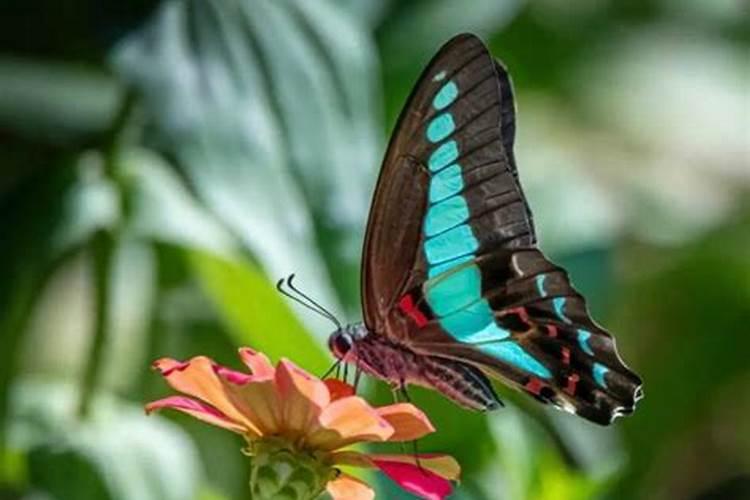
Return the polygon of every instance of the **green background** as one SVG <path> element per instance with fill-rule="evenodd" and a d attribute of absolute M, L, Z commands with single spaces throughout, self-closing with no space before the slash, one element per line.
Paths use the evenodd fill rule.
<path fill-rule="evenodd" d="M 462 30 L 480 34 L 513 75 L 518 107 L 517 156 L 521 178 L 534 213 L 542 248 L 569 271 L 600 322 L 616 334 L 622 355 L 644 379 L 645 398 L 633 416 L 605 429 L 550 410 L 501 389 L 509 407 L 490 415 L 469 414 L 434 394 L 414 390 L 413 398 L 429 415 L 439 431 L 419 443 L 420 450 L 452 453 L 463 463 L 464 477 L 455 499 L 738 499 L 750 496 L 750 135 L 750 17 L 745 3 L 731 0 L 542 1 L 218 0 L 105 2 L 37 0 L 0 5 L 0 499 L 220 500 L 246 498 L 249 467 L 238 437 L 175 414 L 144 417 L 142 404 L 170 392 L 148 365 L 156 357 L 205 354 L 236 368 L 236 348 L 245 344 L 320 374 L 332 361 L 324 350 L 330 324 L 285 302 L 273 289 L 274 281 L 295 271 L 298 284 L 349 322 L 359 320 L 359 254 L 370 197 L 387 136 L 417 75 L 442 42 Z M 385 480 L 372 475 L 381 499 L 406 497 Z M 390 401 L 384 384 L 369 382 L 364 388 L 371 400 Z"/>

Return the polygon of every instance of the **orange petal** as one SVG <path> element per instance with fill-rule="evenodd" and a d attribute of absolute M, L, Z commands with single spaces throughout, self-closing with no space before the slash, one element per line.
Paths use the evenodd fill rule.
<path fill-rule="evenodd" d="M 449 480 L 458 480 L 461 472 L 460 466 L 454 458 L 448 455 L 436 454 L 402 455 L 380 455 L 376 454 L 367 456 L 372 462 L 394 462 L 405 463 L 419 466 Z"/>
<path fill-rule="evenodd" d="M 347 474 L 341 473 L 337 478 L 327 483 L 326 490 L 333 500 L 372 500 L 376 497 L 374 491 L 365 483 Z"/>
<path fill-rule="evenodd" d="M 298 432 L 304 434 L 316 421 L 321 412 L 330 402 L 330 397 L 328 389 L 322 381 L 308 373 L 286 359 L 282 359 L 278 364 L 275 375 L 276 386 L 282 408 L 283 425 L 285 429 Z"/>
<path fill-rule="evenodd" d="M 256 436 L 263 435 L 251 414 L 240 410 L 237 403 L 228 394 L 227 387 L 232 385 L 217 374 L 213 363 L 208 357 L 198 356 L 187 362 L 180 362 L 166 358 L 156 361 L 153 365 L 160 371 L 171 387 L 178 391 L 208 403 L 232 420 L 243 426 L 249 434 Z"/>
<path fill-rule="evenodd" d="M 353 396 L 355 393 L 354 387 L 338 379 L 332 378 L 328 378 L 323 381 L 329 390 L 331 401 L 335 401 L 344 397 Z"/>
<path fill-rule="evenodd" d="M 317 428 L 309 433 L 307 440 L 311 446 L 328 450 L 334 450 L 356 442 L 385 441 L 394 433 L 394 429 L 387 421 L 380 417 L 370 405 L 361 398 L 356 396 L 351 396 L 334 401 L 323 410 L 318 419 Z"/>
<path fill-rule="evenodd" d="M 145 408 L 147 413 L 166 408 L 174 409 L 192 416 L 207 423 L 239 433 L 244 433 L 246 428 L 231 419 L 218 410 L 211 406 L 191 398 L 180 396 L 172 396 L 148 403 Z"/>
<path fill-rule="evenodd" d="M 235 384 L 229 383 L 225 384 L 225 390 L 229 398 L 242 413 L 249 416 L 259 429 L 262 435 L 276 434 L 282 430 L 282 413 L 283 405 L 280 403 L 275 382 L 271 380 L 262 380 L 243 384 Z"/>
<path fill-rule="evenodd" d="M 398 403 L 383 407 L 375 408 L 378 414 L 392 425 L 395 431 L 393 435 L 389 438 L 389 441 L 411 441 L 419 439 L 436 430 L 423 412 L 413 405 L 409 403 Z"/>
<path fill-rule="evenodd" d="M 269 378 L 270 379 L 274 378 L 275 370 L 265 354 L 253 350 L 247 347 L 239 348 L 239 354 L 242 361 L 250 370 L 256 380 Z"/>

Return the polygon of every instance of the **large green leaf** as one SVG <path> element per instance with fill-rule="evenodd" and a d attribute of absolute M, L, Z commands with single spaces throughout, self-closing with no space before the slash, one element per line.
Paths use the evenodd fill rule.
<path fill-rule="evenodd" d="M 140 148 L 132 148 L 122 152 L 120 161 L 124 180 L 127 190 L 130 212 L 128 216 L 127 232 L 130 237 L 174 245 L 179 247 L 199 249 L 225 256 L 237 255 L 238 244 L 228 230 L 219 223 L 213 215 L 196 200 L 185 184 L 165 160 L 152 151 Z"/>
<path fill-rule="evenodd" d="M 287 357 L 306 369 L 321 372 L 327 367 L 328 362 L 322 347 L 324 343 L 312 337 L 302 326 L 263 273 L 249 261 L 237 260 L 229 260 L 205 253 L 190 252 L 190 261 L 206 292 L 220 315 L 226 322 L 237 344 L 245 345 L 264 352 L 273 358 Z"/>
<path fill-rule="evenodd" d="M 336 305 L 309 209 L 322 216 L 319 223 L 346 230 L 361 226 L 364 219 L 377 140 L 374 112 L 374 52 L 368 38 L 356 30 L 356 24 L 334 2 L 217 1 L 166 1 L 143 29 L 127 37 L 113 53 L 114 68 L 140 93 L 147 110 L 154 143 L 177 159 L 196 194 L 245 244 L 272 277 L 298 272 L 312 294 L 327 304 Z M 333 246 L 332 262 L 357 260 L 357 252 Z"/>

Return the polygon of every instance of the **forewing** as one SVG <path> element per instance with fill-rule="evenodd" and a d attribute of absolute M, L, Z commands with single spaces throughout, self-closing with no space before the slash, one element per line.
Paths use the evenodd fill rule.
<path fill-rule="evenodd" d="M 515 126 L 511 86 L 506 71 L 495 62 L 481 41 L 472 35 L 463 34 L 454 38 L 442 47 L 423 72 L 400 116 L 388 148 L 376 189 L 368 223 L 362 262 L 362 297 L 365 323 L 371 331 L 394 336 L 394 330 L 386 329 L 386 318 L 406 289 L 427 279 L 431 265 L 437 260 L 443 262 L 472 253 L 467 244 L 483 251 L 499 248 L 525 247 L 536 244 L 532 220 L 517 179 L 512 152 Z M 476 236 L 465 239 L 469 217 Z M 430 236 L 451 233 L 428 241 L 422 231 L 426 226 Z M 431 245 L 425 254 L 425 243 Z"/>

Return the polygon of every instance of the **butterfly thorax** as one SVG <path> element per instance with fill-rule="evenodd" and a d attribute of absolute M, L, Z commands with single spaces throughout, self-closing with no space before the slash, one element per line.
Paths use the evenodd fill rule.
<path fill-rule="evenodd" d="M 359 323 L 346 326 L 332 333 L 329 339 L 329 349 L 338 359 L 355 366 L 370 375 L 390 383 L 392 387 L 402 390 L 408 383 L 437 390 L 461 406 L 476 410 L 488 410 L 498 408 L 501 404 L 488 380 L 480 371 L 469 365 L 445 358 L 425 355 L 415 352 L 405 345 L 399 344 L 384 336 L 371 333 L 364 324 Z"/>

